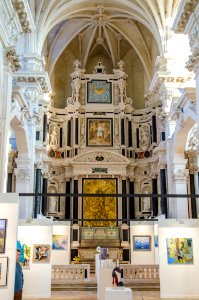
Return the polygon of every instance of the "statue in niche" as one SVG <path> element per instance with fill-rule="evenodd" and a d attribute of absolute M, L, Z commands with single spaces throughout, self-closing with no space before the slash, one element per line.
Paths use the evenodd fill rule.
<path fill-rule="evenodd" d="M 149 196 L 147 198 L 147 194 L 151 193 L 150 192 L 149 187 L 148 189 L 147 187 L 143 189 L 142 193 L 146 194 L 146 197 L 143 197 L 142 200 L 142 212 L 150 212 L 151 210 L 151 200 Z"/>
<path fill-rule="evenodd" d="M 50 196 L 49 201 L 49 213 L 56 213 L 58 210 L 58 200 L 56 196 Z M 51 193 L 56 193 L 55 189 L 52 189 Z"/>
<path fill-rule="evenodd" d="M 143 151 L 147 150 L 150 144 L 150 130 L 149 126 L 145 125 L 140 127 L 139 136 L 140 147 Z"/>
<path fill-rule="evenodd" d="M 56 127 L 53 127 L 50 137 L 50 145 L 53 146 L 57 146 L 58 144 L 58 135 L 56 129 Z"/>

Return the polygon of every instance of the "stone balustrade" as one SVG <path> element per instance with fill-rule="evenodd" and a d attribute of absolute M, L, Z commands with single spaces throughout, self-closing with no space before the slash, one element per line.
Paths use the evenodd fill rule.
<path fill-rule="evenodd" d="M 129 265 L 120 265 L 120 268 L 123 269 L 123 275 L 124 283 L 126 283 L 132 281 L 146 282 L 146 281 L 150 282 L 159 283 L 159 265 L 131 265 L 127 264 Z"/>
<path fill-rule="evenodd" d="M 52 284 L 59 284 L 78 283 L 82 283 L 89 282 L 90 280 L 90 265 L 88 264 L 72 264 L 70 265 L 53 265 L 52 268 Z"/>

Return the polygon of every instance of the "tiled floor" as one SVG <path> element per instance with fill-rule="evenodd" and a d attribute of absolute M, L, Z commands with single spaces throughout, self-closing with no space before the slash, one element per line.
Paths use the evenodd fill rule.
<path fill-rule="evenodd" d="M 52 292 L 52 294 L 51 298 L 46 298 L 38 299 L 40 298 L 28 299 L 31 300 L 50 300 L 54 299 L 65 300 L 97 300 L 97 296 L 96 293 L 90 292 Z M 159 291 L 134 291 L 133 294 L 133 300 L 155 300 L 160 299 L 160 295 Z M 188 299 L 183 298 L 185 299 L 182 300 L 190 300 L 190 298 Z M 179 298 L 176 300 L 180 300 Z M 196 299 L 197 298 L 193 299 L 196 300 Z"/>

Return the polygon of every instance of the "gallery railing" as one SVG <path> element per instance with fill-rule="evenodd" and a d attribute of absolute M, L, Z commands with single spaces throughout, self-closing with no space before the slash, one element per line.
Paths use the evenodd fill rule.
<path fill-rule="evenodd" d="M 133 281 L 138 283 L 139 282 L 158 283 L 159 283 L 159 265 L 133 265 L 127 264 L 129 265 L 122 265 L 121 263 L 120 267 L 123 271 L 123 279 L 126 284 Z"/>
<path fill-rule="evenodd" d="M 88 264 L 72 264 L 70 265 L 53 265 L 52 268 L 52 284 L 59 284 L 78 283 L 82 283 L 89 282 L 90 280 L 90 265 Z"/>

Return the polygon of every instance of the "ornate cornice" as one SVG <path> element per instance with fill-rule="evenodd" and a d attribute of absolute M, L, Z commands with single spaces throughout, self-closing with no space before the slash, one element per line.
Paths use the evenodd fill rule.
<path fill-rule="evenodd" d="M 185 30 L 187 24 L 189 20 L 190 16 L 195 10 L 196 7 L 198 3 L 198 0 L 182 0 L 178 9 L 178 13 L 176 16 L 175 21 L 174 19 L 174 24 L 172 29 L 177 33 L 183 33 Z"/>
<path fill-rule="evenodd" d="M 21 65 L 20 62 L 19 57 L 16 53 L 16 50 L 13 48 L 6 51 L 6 56 L 9 62 L 11 68 L 13 72 L 17 71 L 21 69 Z"/>
<path fill-rule="evenodd" d="M 13 7 L 17 14 L 22 28 L 24 33 L 28 33 L 32 32 L 33 27 L 34 29 L 34 23 L 31 14 L 28 4 L 26 0 L 12 0 Z"/>
<path fill-rule="evenodd" d="M 104 164 L 105 163 L 125 164 L 126 165 L 130 163 L 130 161 L 129 160 L 118 153 L 114 153 L 110 151 L 92 151 L 84 153 L 83 153 L 77 156 L 73 159 L 73 163 L 93 163 L 97 164 L 102 163 Z"/>
<path fill-rule="evenodd" d="M 193 52 L 189 57 L 188 61 L 187 61 L 185 66 L 189 71 L 193 71 L 197 72 L 199 68 L 199 48 L 195 48 Z"/>
<path fill-rule="evenodd" d="M 15 79 L 16 83 L 28 83 L 32 84 L 35 83 L 39 84 L 41 89 L 43 93 L 48 93 L 50 90 L 50 85 L 48 77 L 47 78 L 46 74 L 42 75 L 43 74 L 35 74 L 32 76 L 26 75 L 28 74 L 24 74 L 21 72 L 19 72 L 23 74 L 16 74 Z"/>

